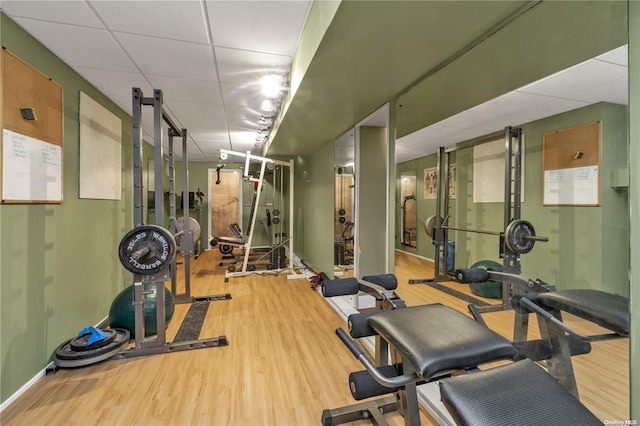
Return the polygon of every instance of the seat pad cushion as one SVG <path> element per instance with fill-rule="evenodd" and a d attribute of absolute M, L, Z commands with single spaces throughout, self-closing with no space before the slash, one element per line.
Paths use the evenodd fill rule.
<path fill-rule="evenodd" d="M 436 373 L 465 368 L 472 368 L 484 363 L 504 358 L 513 359 L 517 352 L 511 343 L 501 336 L 467 316 L 451 308 L 438 304 L 431 304 L 381 312 L 369 317 L 369 325 L 391 345 L 396 348 L 415 371 L 427 380 L 433 377 Z"/>
<path fill-rule="evenodd" d="M 602 425 L 601 421 L 595 416 L 553 378 L 529 359 L 475 373 L 448 378 L 440 381 L 441 399 L 458 425 L 476 426 L 497 425 L 523 426 L 538 425 L 552 425 L 575 426 Z"/>
<path fill-rule="evenodd" d="M 622 296 L 592 289 L 573 289 L 569 290 L 561 290 L 545 293 L 540 293 L 537 298 L 537 302 L 543 306 L 565 311 L 585 319 L 613 331 L 618 334 L 626 336 L 629 335 L 630 326 L 629 313 L 629 299 Z"/>

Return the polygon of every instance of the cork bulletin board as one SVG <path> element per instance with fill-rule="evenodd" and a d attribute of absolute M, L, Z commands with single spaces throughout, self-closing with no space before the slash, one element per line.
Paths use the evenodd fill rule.
<path fill-rule="evenodd" d="M 601 151 L 601 123 L 597 121 L 574 127 L 548 133 L 543 136 L 543 171 L 544 175 L 543 184 L 543 205 L 599 206 L 601 202 L 600 175 Z"/>
<path fill-rule="evenodd" d="M 63 197 L 63 90 L 61 86 L 2 47 L 1 75 L 2 79 L 2 134 L 0 154 L 2 158 L 0 162 L 1 198 L 2 203 L 63 203 Z"/>

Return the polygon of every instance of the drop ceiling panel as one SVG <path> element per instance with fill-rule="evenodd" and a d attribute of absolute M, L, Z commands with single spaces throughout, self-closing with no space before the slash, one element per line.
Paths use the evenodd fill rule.
<path fill-rule="evenodd" d="M 603 101 L 624 105 L 628 105 L 628 77 L 626 76 L 621 79 L 616 80 L 578 92 L 572 95 L 573 99 L 590 103 L 593 103 Z"/>
<path fill-rule="evenodd" d="M 147 74 L 146 77 L 153 87 L 162 90 L 165 102 L 177 101 L 199 103 L 206 103 L 219 105 L 223 104 L 221 93 L 217 82 L 162 76 Z"/>
<path fill-rule="evenodd" d="M 221 86 L 223 98 L 226 104 L 232 106 L 247 107 L 258 110 L 264 98 L 256 88 L 255 86 L 244 86 L 233 84 L 222 83 Z"/>
<path fill-rule="evenodd" d="M 91 1 L 90 3 L 99 14 L 109 28 L 114 31 L 148 35 L 162 38 L 195 42 L 206 44 L 208 42 L 205 24 L 200 3 L 196 1 Z"/>
<path fill-rule="evenodd" d="M 283 76 L 286 74 L 291 58 L 290 56 L 270 54 L 240 50 L 215 47 L 215 51 L 221 82 L 246 86 L 253 85 L 260 85 L 262 77 L 266 75 L 275 73 Z"/>
<path fill-rule="evenodd" d="M 495 115 L 499 116 L 511 114 L 517 111 L 531 108 L 549 102 L 550 100 L 547 96 L 532 94 L 515 91 L 506 94 L 492 100 L 471 108 L 470 111 Z"/>
<path fill-rule="evenodd" d="M 628 67 L 628 45 L 625 45 L 618 48 L 600 55 L 595 58 L 596 60 L 600 60 L 612 63 L 626 67 Z"/>
<path fill-rule="evenodd" d="M 108 97 L 127 98 L 130 105 L 132 101 L 132 88 L 136 87 L 140 88 L 145 96 L 152 96 L 153 92 L 152 88 L 141 74 L 136 73 L 112 71 L 82 67 L 76 67 L 76 71 L 86 79 L 94 82 L 95 87 Z M 126 110 L 130 113 L 130 107 Z"/>
<path fill-rule="evenodd" d="M 272 53 L 291 56 L 294 52 L 309 9 L 311 2 L 307 1 L 246 1 L 238 2 L 208 1 L 207 5 L 214 43 L 217 46 L 260 52 Z"/>
<path fill-rule="evenodd" d="M 624 77 L 627 73 L 627 69 L 621 66 L 601 61 L 591 60 L 577 65 L 559 73 L 554 74 L 551 78 L 545 78 L 524 87 L 518 90 L 522 92 L 538 94 L 557 97 L 567 97 L 586 88 L 595 86 Z"/>
<path fill-rule="evenodd" d="M 114 33 L 116 37 L 127 52 L 134 60 L 141 71 L 150 74 L 208 81 L 216 81 L 217 77 L 210 49 L 206 45 L 124 33 Z"/>
<path fill-rule="evenodd" d="M 24 28 L 71 67 L 77 66 L 118 71 L 133 72 L 137 70 L 131 60 L 127 57 L 107 31 L 98 29 L 46 22 L 17 18 L 17 23 Z"/>
<path fill-rule="evenodd" d="M 3 0 L 1 4 L 3 11 L 15 17 L 26 17 L 37 20 L 56 22 L 103 29 L 104 27 L 100 21 L 89 7 L 84 2 L 74 1 L 65 1 L 61 2 L 47 1 L 9 1 Z"/>

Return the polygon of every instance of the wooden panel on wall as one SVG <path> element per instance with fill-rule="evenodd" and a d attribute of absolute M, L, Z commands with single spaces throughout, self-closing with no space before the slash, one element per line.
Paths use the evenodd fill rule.
<path fill-rule="evenodd" d="M 547 133 L 543 137 L 543 168 L 544 178 L 543 183 L 544 205 L 576 205 L 595 206 L 600 205 L 600 171 L 601 149 L 601 123 L 598 121 L 570 128 Z"/>
<path fill-rule="evenodd" d="M 62 202 L 62 156 L 64 140 L 63 135 L 63 87 L 6 50 L 2 48 L 2 120 L 3 136 L 1 153 L 2 157 L 2 202 L 34 203 L 47 202 L 58 203 Z M 24 119 L 22 111 L 23 107 L 33 109 L 35 119 Z"/>
<path fill-rule="evenodd" d="M 236 237 L 228 227 L 233 223 L 238 223 L 241 227 L 240 218 L 241 171 L 220 171 L 221 183 L 216 185 L 217 175 L 216 171 L 212 169 L 210 181 L 212 181 L 210 198 L 211 202 L 211 232 L 212 236 L 223 237 Z"/>

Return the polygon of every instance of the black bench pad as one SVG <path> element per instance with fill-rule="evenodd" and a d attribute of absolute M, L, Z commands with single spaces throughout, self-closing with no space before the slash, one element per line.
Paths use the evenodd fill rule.
<path fill-rule="evenodd" d="M 609 293 L 597 290 L 587 289 L 574 289 L 572 290 L 561 290 L 539 294 L 537 300 L 540 305 L 568 312 L 592 322 L 613 331 L 618 334 L 628 336 L 630 328 L 629 311 L 629 299 L 622 296 Z"/>
<path fill-rule="evenodd" d="M 241 245 L 244 244 L 244 240 L 240 239 L 233 238 L 229 237 L 216 237 L 220 243 L 224 243 L 235 244 Z"/>
<path fill-rule="evenodd" d="M 418 374 L 428 380 L 439 372 L 475 367 L 483 363 L 505 358 L 512 359 L 518 352 L 506 339 L 484 326 L 454 309 L 438 304 L 432 304 L 380 312 L 368 318 L 369 325 L 391 345 L 397 349 Z"/>
<path fill-rule="evenodd" d="M 572 395 L 567 391 L 553 378 L 530 360 L 527 359 L 510 364 L 476 373 L 458 376 L 440 381 L 441 399 L 458 425 L 478 426 L 505 425 L 513 426 L 550 425 L 577 426 L 602 425 L 601 421 L 597 418 Z"/>

